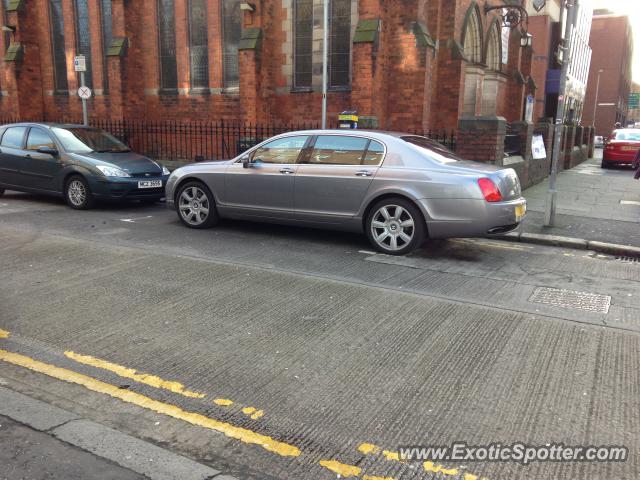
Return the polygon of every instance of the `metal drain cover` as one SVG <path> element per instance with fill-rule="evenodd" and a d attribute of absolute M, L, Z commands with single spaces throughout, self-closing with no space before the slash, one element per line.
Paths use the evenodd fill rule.
<path fill-rule="evenodd" d="M 546 304 L 565 308 L 581 310 L 599 313 L 608 313 L 611 302 L 611 296 L 584 292 L 544 287 L 537 287 L 529 299 L 530 302 Z"/>

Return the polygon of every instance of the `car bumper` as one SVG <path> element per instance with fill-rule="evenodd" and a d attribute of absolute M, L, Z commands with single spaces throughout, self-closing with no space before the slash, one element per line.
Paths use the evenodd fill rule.
<path fill-rule="evenodd" d="M 89 179 L 90 188 L 94 196 L 101 199 L 124 200 L 157 200 L 164 198 L 166 185 L 169 175 L 153 177 L 112 178 L 104 177 Z M 139 182 L 147 182 L 149 181 L 161 181 L 162 185 L 158 187 L 148 188 L 141 188 Z"/>
<path fill-rule="evenodd" d="M 608 152 L 605 150 L 603 157 L 603 161 L 607 163 L 616 164 L 614 163 L 623 164 L 629 164 L 633 163 L 637 151 L 631 151 L 627 153 Z"/>
<path fill-rule="evenodd" d="M 501 202 L 491 203 L 483 200 L 465 199 L 456 199 L 422 200 L 420 205 L 427 219 L 427 227 L 430 238 L 481 237 L 503 234 L 516 229 L 522 222 L 526 216 L 527 204 L 525 198 L 521 197 L 517 199 Z"/>

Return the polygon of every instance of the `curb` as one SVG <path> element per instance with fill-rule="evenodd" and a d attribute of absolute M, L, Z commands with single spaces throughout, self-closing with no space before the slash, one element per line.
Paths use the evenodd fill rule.
<path fill-rule="evenodd" d="M 494 237 L 502 240 L 566 248 L 588 250 L 612 255 L 632 257 L 640 258 L 640 247 L 637 247 L 589 240 L 577 238 L 542 234 L 512 232 L 510 233 Z"/>
<path fill-rule="evenodd" d="M 225 475 L 220 471 L 160 447 L 156 445 L 78 416 L 59 408 L 4 387 L 0 387 L 0 414 L 22 424 L 49 435 L 101 458 L 109 460 L 123 467 L 152 480 L 238 480 L 234 477 Z"/>

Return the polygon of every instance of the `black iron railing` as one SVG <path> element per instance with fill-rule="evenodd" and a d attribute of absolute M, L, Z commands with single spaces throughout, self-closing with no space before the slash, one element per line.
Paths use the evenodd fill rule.
<path fill-rule="evenodd" d="M 155 159 L 188 162 L 232 158 L 255 145 L 275 135 L 291 131 L 319 129 L 319 125 L 314 123 L 268 124 L 257 124 L 221 121 L 217 122 L 186 122 L 170 121 L 91 119 L 90 125 L 106 130 L 126 144 L 135 151 Z M 431 138 L 455 151 L 456 145 L 455 131 L 433 130 L 422 132 L 413 130 L 406 133 L 422 135 Z M 37 119 L 0 118 L 0 125 L 22 121 L 37 121 Z M 54 122 L 78 124 L 82 122 L 74 118 L 60 118 Z"/>

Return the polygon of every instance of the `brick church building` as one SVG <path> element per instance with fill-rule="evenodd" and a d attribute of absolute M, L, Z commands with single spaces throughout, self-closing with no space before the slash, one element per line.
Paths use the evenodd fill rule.
<path fill-rule="evenodd" d="M 84 54 L 87 60 L 86 82 L 94 91 L 88 107 L 91 118 L 129 119 L 222 120 L 258 123 L 318 122 L 321 115 L 323 0 L 56 0 L 0 0 L 0 19 L 5 27 L 0 38 L 4 61 L 0 65 L 0 117 L 57 119 L 81 117 L 81 103 L 77 95 L 79 76 L 74 72 L 73 55 Z M 501 9 L 490 10 L 486 7 L 515 3 L 527 7 L 528 0 L 330 0 L 328 118 L 335 119 L 341 110 L 357 110 L 366 126 L 403 130 L 457 129 L 462 116 L 502 116 L 509 122 L 523 120 L 526 96 L 535 93 L 536 84 L 531 78 L 533 47 L 521 46 L 522 28 L 502 29 Z"/>

